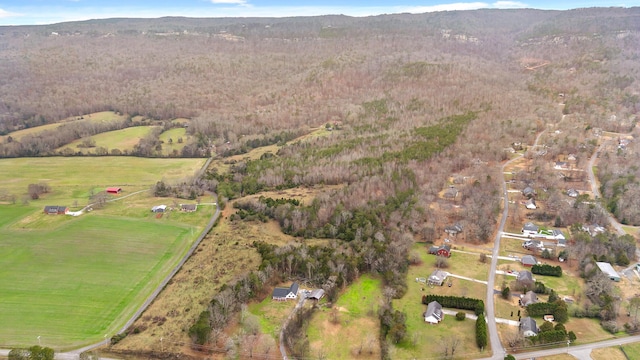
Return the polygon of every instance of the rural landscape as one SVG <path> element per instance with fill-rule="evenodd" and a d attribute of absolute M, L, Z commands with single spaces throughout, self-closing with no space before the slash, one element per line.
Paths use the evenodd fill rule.
<path fill-rule="evenodd" d="M 0 350 L 0 356 L 12 359 L 313 359 L 640 359 L 640 128 L 640 8 L 591 8 L 562 11 L 519 10 L 481 10 L 351 17 L 341 15 L 280 18 L 210 18 L 107 19 L 45 25 L 0 27 Z"/>

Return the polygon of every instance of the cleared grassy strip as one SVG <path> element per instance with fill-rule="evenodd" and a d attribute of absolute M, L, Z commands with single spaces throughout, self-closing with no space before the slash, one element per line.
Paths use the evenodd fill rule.
<path fill-rule="evenodd" d="M 640 359 L 640 342 L 636 343 L 630 344 L 624 345 L 623 348 L 625 352 L 630 359 Z"/>
<path fill-rule="evenodd" d="M 311 353 L 314 358 L 321 355 L 328 359 L 351 359 L 357 356 L 358 349 L 362 348 L 359 358 L 379 358 L 379 347 L 378 343 L 379 323 L 377 316 L 377 307 L 381 298 L 381 281 L 367 276 L 362 276 L 358 281 L 351 285 L 345 293 L 340 296 L 333 309 L 322 308 L 315 313 L 310 323 L 307 333 L 311 348 Z"/>
<path fill-rule="evenodd" d="M 103 133 L 91 137 L 95 142 L 95 147 L 91 148 L 82 148 L 77 146 L 83 142 L 83 139 L 77 140 L 55 150 L 57 151 L 61 151 L 67 148 L 71 149 L 75 153 L 80 152 L 84 154 L 95 153 L 96 151 L 96 147 L 104 147 L 110 151 L 113 149 L 118 149 L 121 151 L 127 151 L 131 152 L 136 144 L 138 144 L 140 140 L 150 133 L 153 128 L 157 128 L 159 126 L 137 126 Z"/>
<path fill-rule="evenodd" d="M 202 167 L 207 159 L 154 159 L 130 157 L 107 157 L 60 157 L 0 159 L 0 190 L 17 195 L 18 199 L 27 194 L 27 185 L 33 183 L 47 183 L 51 188 L 51 192 L 39 200 L 31 202 L 38 207 L 51 204 L 54 200 L 72 201 L 75 199 L 87 201 L 90 189 L 101 191 L 108 186 L 121 186 L 124 191 L 122 195 L 141 189 L 148 189 L 158 181 L 164 179 L 169 181 L 191 176 Z M 53 205 L 72 205 L 61 203 Z"/>
<path fill-rule="evenodd" d="M 125 117 L 117 114 L 111 111 L 105 111 L 101 112 L 84 115 L 82 120 L 77 117 L 72 117 L 57 123 L 44 125 L 21 130 L 16 131 L 4 136 L 0 136 L 0 141 L 4 142 L 10 135 L 14 139 L 18 140 L 27 135 L 34 135 L 46 130 L 51 130 L 63 125 L 72 124 L 77 124 L 83 122 L 103 122 L 117 120 L 124 120 Z"/>
<path fill-rule="evenodd" d="M 3 315 L 0 337 L 4 346 L 33 345 L 36 335 L 46 339 L 55 339 L 56 348 L 82 345 L 101 340 L 105 334 L 113 335 L 159 283 L 161 279 L 182 256 L 191 243 L 190 228 L 122 218 L 85 215 L 75 219 L 52 231 L 13 231 L 0 228 L 0 236 L 3 240 L 0 246 L 0 293 L 4 294 L 0 300 L 0 311 Z"/>
<path fill-rule="evenodd" d="M 190 140 L 190 136 L 186 135 L 186 128 L 175 128 L 164 132 L 159 136 L 159 140 L 164 143 L 162 145 L 162 150 L 165 155 L 175 154 L 180 154 L 182 150 Z M 182 139 L 182 142 L 179 142 L 178 139 Z"/>
<path fill-rule="evenodd" d="M 608 348 L 593 349 L 590 355 L 593 360 L 627 360 L 627 358 L 623 352 L 621 351 L 620 347 L 610 347 Z M 637 359 L 637 357 L 628 357 L 631 359 Z"/>

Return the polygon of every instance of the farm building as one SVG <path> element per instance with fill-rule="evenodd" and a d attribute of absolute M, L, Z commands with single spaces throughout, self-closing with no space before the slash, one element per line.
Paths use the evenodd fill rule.
<path fill-rule="evenodd" d="M 68 211 L 68 207 L 64 206 L 45 206 L 44 209 L 44 213 L 47 214 L 51 215 L 58 214 L 66 214 Z"/>
<path fill-rule="evenodd" d="M 291 299 L 296 299 L 297 297 L 299 286 L 297 282 L 295 282 L 288 288 L 276 288 L 273 290 L 272 297 L 273 300 L 283 301 Z"/>
<path fill-rule="evenodd" d="M 152 207 L 151 211 L 155 213 L 164 213 L 166 211 L 167 207 L 166 205 L 160 205 Z"/>
<path fill-rule="evenodd" d="M 430 255 L 431 254 L 439 256 L 447 257 L 447 258 L 451 256 L 451 246 L 449 245 L 442 245 L 440 246 L 431 246 L 428 251 Z"/>
<path fill-rule="evenodd" d="M 606 275 L 612 280 L 616 282 L 620 282 L 620 276 L 611 265 L 611 264 L 604 262 L 596 262 L 596 264 L 602 272 Z"/>
<path fill-rule="evenodd" d="M 106 190 L 107 193 L 114 194 L 119 194 L 122 190 L 122 188 L 118 187 L 107 187 Z"/>
<path fill-rule="evenodd" d="M 324 298 L 325 293 L 323 289 L 313 289 L 307 296 L 307 298 L 313 300 L 320 300 L 323 296 Z"/>
<path fill-rule="evenodd" d="M 442 306 L 436 301 L 432 301 L 427 305 L 427 309 L 424 315 L 424 321 L 432 324 L 436 324 L 443 320 L 444 314 L 442 310 Z"/>
<path fill-rule="evenodd" d="M 186 212 L 195 212 L 197 209 L 197 204 L 181 204 L 181 211 Z"/>

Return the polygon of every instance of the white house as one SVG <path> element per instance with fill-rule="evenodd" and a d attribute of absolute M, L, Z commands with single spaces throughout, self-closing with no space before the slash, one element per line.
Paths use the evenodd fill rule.
<path fill-rule="evenodd" d="M 273 300 L 286 300 L 295 299 L 297 298 L 299 286 L 298 283 L 294 282 L 289 288 L 276 288 L 273 290 L 272 297 Z"/>
<path fill-rule="evenodd" d="M 424 315 L 425 322 L 431 323 L 432 324 L 436 324 L 443 320 L 444 314 L 442 310 L 442 306 L 436 301 L 433 301 L 428 304 L 427 309 Z"/>
<path fill-rule="evenodd" d="M 539 229 L 539 227 L 531 222 L 527 222 L 523 227 L 522 230 L 522 234 L 526 236 L 533 236 L 537 234 Z"/>
<path fill-rule="evenodd" d="M 520 332 L 526 337 L 530 337 L 535 336 L 537 335 L 539 331 L 536 323 L 534 319 L 530 317 L 526 317 L 521 319 L 519 326 Z"/>

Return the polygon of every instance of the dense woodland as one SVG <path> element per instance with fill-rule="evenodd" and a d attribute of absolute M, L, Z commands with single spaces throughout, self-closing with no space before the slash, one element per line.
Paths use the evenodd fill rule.
<path fill-rule="evenodd" d="M 342 184 L 340 190 L 326 191 L 307 204 L 261 199 L 237 201 L 237 221 L 277 220 L 284 232 L 300 238 L 335 238 L 330 248 L 305 247 L 274 249 L 258 243 L 264 266 L 215 297 L 191 334 L 195 342 L 209 341 L 224 324 L 221 313 L 239 309 L 227 297 L 245 301 L 282 277 L 300 278 L 329 290 L 344 286 L 363 272 L 379 273 L 385 282 L 385 306 L 379 315 L 385 337 L 401 337 L 403 317 L 392 309 L 390 299 L 404 295 L 409 249 L 416 240 L 433 241 L 449 224 L 463 223 L 465 240 L 476 244 L 491 240 L 500 208 L 501 162 L 510 156 L 509 148 L 517 143 L 532 144 L 538 132 L 550 128 L 544 153 L 532 159 L 532 166 L 514 175 L 518 184 L 546 190 L 542 196 L 558 226 L 604 221 L 605 214 L 585 201 L 567 203 L 564 193 L 581 174 L 568 172 L 563 178 L 548 175 L 553 162 L 575 153 L 576 168 L 585 166 L 596 147 L 596 131 L 634 132 L 640 101 L 639 77 L 640 9 L 609 8 L 565 11 L 497 10 L 390 15 L 362 18 L 339 16 L 296 18 L 105 20 L 51 25 L 0 28 L 0 135 L 108 109 L 127 115 L 126 121 L 100 125 L 66 126 L 16 139 L 5 137 L 0 146 L 1 157 L 68 155 L 55 152 L 61 145 L 105 131 L 140 125 L 131 120 L 139 115 L 168 128 L 170 119 L 190 118 L 188 133 L 197 140 L 179 155 L 188 157 L 237 155 L 266 144 L 281 144 L 279 151 L 258 159 L 233 162 L 228 173 L 209 168 L 202 178 L 179 184 L 157 183 L 156 194 L 195 197 L 204 188 L 218 191 L 221 203 L 265 190 Z M 605 163 L 599 173 L 608 208 L 627 223 L 640 223 L 637 140 Z M 602 239 L 593 241 L 607 249 L 603 256 L 615 259 L 633 254 L 625 241 Z M 154 156 L 155 132 L 141 141 L 135 153 L 114 155 Z M 291 141 L 319 126 L 332 130 L 329 135 Z M 460 192 L 448 200 L 440 193 L 453 184 Z M 305 344 L 293 340 L 289 345 L 305 355 Z M 586 259 L 594 250 L 587 246 L 581 252 Z M 583 263 L 584 273 L 590 273 L 593 264 Z M 525 219 L 517 211 L 512 221 Z"/>

